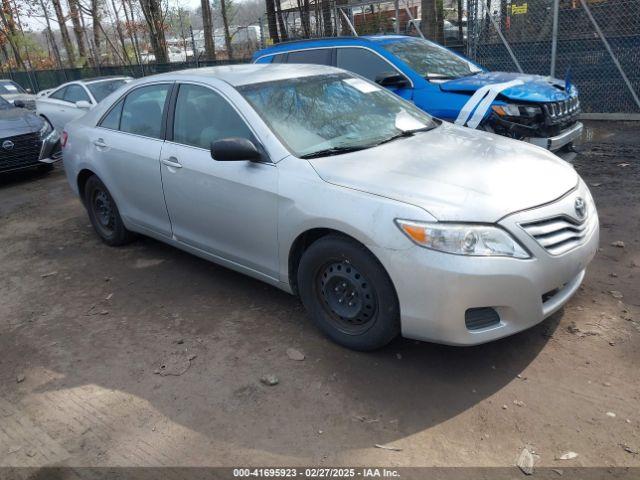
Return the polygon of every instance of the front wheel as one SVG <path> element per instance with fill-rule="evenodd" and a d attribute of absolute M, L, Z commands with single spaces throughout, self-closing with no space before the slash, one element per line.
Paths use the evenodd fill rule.
<path fill-rule="evenodd" d="M 322 238 L 312 244 L 304 253 L 299 266 L 297 280 L 301 299 L 315 325 L 336 343 L 355 350 L 374 350 L 387 344 L 399 334 L 399 306 L 395 290 L 391 281 L 381 264 L 365 247 L 350 239 L 337 235 L 330 235 Z"/>
<path fill-rule="evenodd" d="M 116 205 L 107 188 L 97 176 L 93 175 L 87 181 L 85 185 L 84 194 L 85 205 L 87 209 L 91 223 L 102 240 L 107 244 L 111 246 L 120 246 L 129 243 L 134 239 L 134 235 L 125 228 Z"/>

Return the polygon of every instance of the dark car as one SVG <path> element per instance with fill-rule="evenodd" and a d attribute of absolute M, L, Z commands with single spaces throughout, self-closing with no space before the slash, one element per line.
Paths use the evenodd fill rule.
<path fill-rule="evenodd" d="M 61 154 L 59 134 L 53 130 L 49 123 L 39 117 L 33 112 L 24 108 L 24 104 L 18 99 L 13 105 L 0 97 L 0 173 L 29 168 L 37 168 L 41 170 L 50 170 L 56 161 L 61 160 Z"/>

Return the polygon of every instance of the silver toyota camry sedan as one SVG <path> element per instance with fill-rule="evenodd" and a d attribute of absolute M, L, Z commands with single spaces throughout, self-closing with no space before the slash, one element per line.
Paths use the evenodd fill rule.
<path fill-rule="evenodd" d="M 268 64 L 207 68 L 163 74 L 135 81 L 108 97 L 85 116 L 66 125 L 63 155 L 69 183 L 84 203 L 95 230 L 105 243 L 115 246 L 130 242 L 135 233 L 149 236 L 299 295 L 313 323 L 333 340 L 350 348 L 364 350 L 379 348 L 400 334 L 406 337 L 455 345 L 471 345 L 491 341 L 531 327 L 561 308 L 577 290 L 598 246 L 598 218 L 590 191 L 571 166 L 542 148 L 436 120 L 384 89 L 353 74 L 325 66 Z"/>

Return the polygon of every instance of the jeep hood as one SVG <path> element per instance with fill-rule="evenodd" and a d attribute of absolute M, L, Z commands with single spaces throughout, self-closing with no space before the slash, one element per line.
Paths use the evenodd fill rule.
<path fill-rule="evenodd" d="M 511 213 L 543 204 L 559 198 L 578 184 L 578 176 L 573 167 L 546 150 L 522 142 L 446 123 L 435 129 L 357 152 L 309 160 L 320 177 L 329 183 L 393 199 L 423 208 L 439 221 L 494 222 Z"/>
<path fill-rule="evenodd" d="M 538 102 L 551 102 L 565 100 L 572 94 L 577 93 L 574 86 L 570 86 L 570 92 L 565 92 L 565 81 L 544 76 L 505 72 L 482 72 L 477 74 L 448 81 L 440 84 L 440 89 L 446 92 L 466 93 L 471 94 L 483 86 L 516 80 L 520 80 L 524 83 L 501 91 L 502 96 L 515 101 Z"/>

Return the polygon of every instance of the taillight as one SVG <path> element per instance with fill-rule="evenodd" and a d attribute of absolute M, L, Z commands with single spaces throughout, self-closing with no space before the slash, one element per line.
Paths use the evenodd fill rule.
<path fill-rule="evenodd" d="M 68 138 L 68 133 L 65 131 L 63 131 L 61 137 L 61 147 L 63 148 L 66 146 Z"/>

